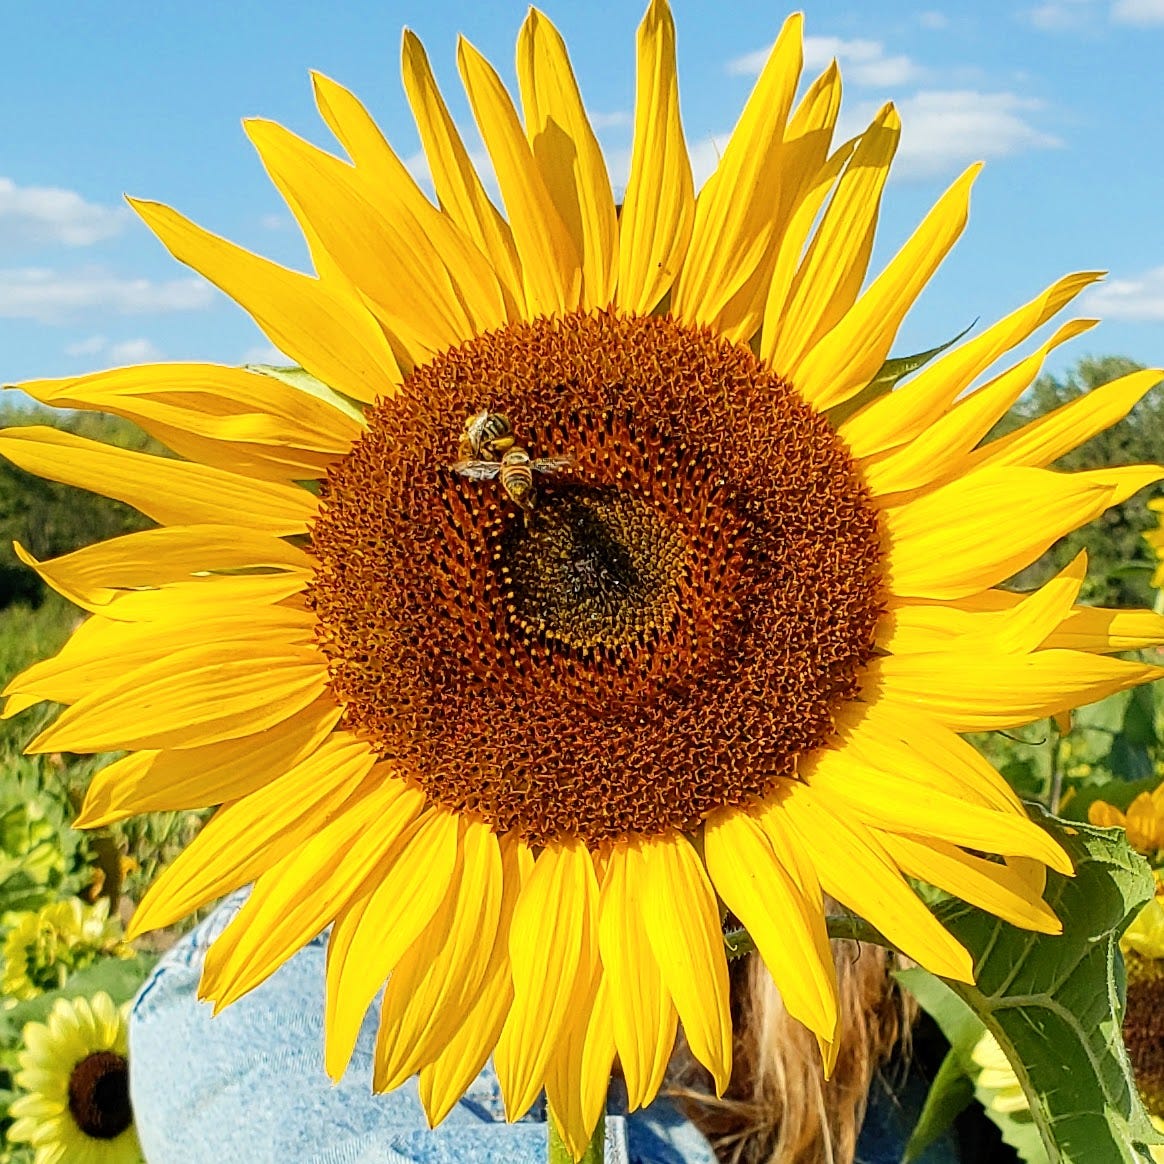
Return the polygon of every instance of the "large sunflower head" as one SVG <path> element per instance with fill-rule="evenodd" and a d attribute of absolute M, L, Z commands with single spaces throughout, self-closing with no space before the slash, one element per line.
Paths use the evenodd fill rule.
<path fill-rule="evenodd" d="M 57 999 L 46 1021 L 26 1023 L 15 1081 L 22 1092 L 10 1107 L 14 1121 L 7 1131 L 9 1140 L 35 1147 L 35 1164 L 140 1164 L 142 1157 L 130 1107 L 128 1061 L 128 1004 L 118 1009 L 107 994 L 101 991 L 89 998 Z"/>
<path fill-rule="evenodd" d="M 579 1151 L 596 1121 L 616 1053 L 635 1107 L 658 1090 L 678 1026 L 721 1090 L 730 1077 L 731 1023 L 721 921 L 729 913 L 748 928 L 791 1013 L 817 1033 L 827 1066 L 835 1052 L 837 993 L 821 903 L 831 893 L 929 970 L 969 980 L 971 959 L 917 899 L 906 878 L 925 880 L 1030 930 L 1057 931 L 1029 859 L 1069 872 L 1064 852 L 1025 815 L 1005 781 L 956 733 L 1024 724 L 1161 674 L 1113 653 L 1164 640 L 1164 619 L 1077 606 L 1083 558 L 1028 597 L 995 588 L 1063 535 L 1164 474 L 1152 465 L 1065 475 L 1046 466 L 1129 410 L 1159 374 L 1129 375 L 996 442 L 982 438 L 1032 381 L 1048 351 L 1092 322 L 1068 322 L 1013 368 L 988 373 L 1096 278 L 1070 275 L 885 395 L 872 388 L 905 314 L 964 226 L 975 166 L 955 181 L 883 272 L 867 278 L 873 232 L 900 125 L 890 105 L 853 141 L 834 143 L 841 80 L 832 65 L 799 98 L 801 17 L 787 21 L 713 175 L 696 196 L 679 111 L 671 15 L 654 0 L 639 30 L 634 144 L 626 188 L 618 204 L 559 35 L 535 10 L 517 39 L 521 114 L 488 62 L 462 41 L 457 62 L 506 212 L 491 200 L 448 113 L 418 41 L 404 34 L 404 80 L 436 194 L 430 200 L 350 92 L 316 75 L 317 106 L 348 157 L 335 156 L 266 121 L 246 128 L 311 247 L 314 275 L 287 270 L 216 237 L 160 204 L 133 203 L 168 248 L 236 299 L 302 371 L 238 370 L 196 363 L 138 367 L 20 386 L 44 402 L 131 416 L 179 458 L 125 453 L 44 428 L 0 432 L 0 450 L 26 468 L 136 504 L 160 526 L 35 567 L 92 614 L 57 658 L 35 666 L 7 687 L 9 714 L 45 698 L 68 705 L 33 750 L 128 751 L 93 780 L 81 821 L 96 826 L 144 810 L 223 805 L 139 906 L 134 930 L 165 925 L 248 880 L 255 891 L 209 954 L 202 988 L 220 1007 L 241 996 L 329 923 L 326 1068 L 344 1071 L 365 1009 L 385 980 L 374 1084 L 388 1089 L 415 1072 L 430 1119 L 440 1121 L 492 1051 L 511 1118 L 526 1111 L 543 1085 L 558 1123 Z"/>

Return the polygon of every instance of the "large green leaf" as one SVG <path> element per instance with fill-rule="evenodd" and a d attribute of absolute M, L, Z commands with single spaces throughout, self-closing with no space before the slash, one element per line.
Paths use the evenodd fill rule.
<path fill-rule="evenodd" d="M 1069 851 L 1077 869 L 1074 879 L 1049 873 L 1046 899 L 1064 923 L 1064 933 L 1054 938 L 1025 932 L 960 903 L 946 902 L 936 910 L 943 923 L 975 955 L 976 985 L 949 984 L 995 1036 L 1017 1073 L 1051 1164 L 1086 1164 L 1149 1161 L 1146 1144 L 1161 1142 L 1137 1093 L 1121 1034 L 1125 979 L 1117 939 L 1151 895 L 1155 886 L 1147 863 L 1131 850 L 1121 832 L 1079 824 L 1067 828 L 1036 808 L 1031 810 Z"/>

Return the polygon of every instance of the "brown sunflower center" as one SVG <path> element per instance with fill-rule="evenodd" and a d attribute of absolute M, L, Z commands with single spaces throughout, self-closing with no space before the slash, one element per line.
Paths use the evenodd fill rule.
<path fill-rule="evenodd" d="M 1126 1007 L 1122 1030 L 1138 1089 L 1150 1111 L 1157 1116 L 1164 1115 L 1164 960 L 1149 958 L 1129 951 L 1125 956 L 1127 975 Z"/>
<path fill-rule="evenodd" d="M 574 835 L 592 844 L 621 835 L 693 828 L 714 808 L 752 803 L 832 733 L 834 708 L 855 696 L 881 609 L 881 544 L 878 521 L 856 467 L 830 425 L 744 347 L 669 319 L 602 312 L 510 325 L 443 354 L 413 372 L 401 396 L 370 409 L 366 434 L 330 473 L 311 543 L 320 563 L 309 592 L 335 695 L 346 704 L 345 722 L 438 804 L 479 814 L 499 832 L 515 829 L 533 843 Z M 484 412 L 507 419 L 512 442 L 465 450 L 465 421 Z"/>
<path fill-rule="evenodd" d="M 69 1109 L 79 1129 L 86 1135 L 95 1139 L 107 1140 L 115 1138 L 128 1128 L 133 1121 L 129 1095 L 128 1061 L 122 1055 L 109 1051 L 92 1053 L 75 1065 L 70 1075 L 68 1086 L 68 1101 Z"/>

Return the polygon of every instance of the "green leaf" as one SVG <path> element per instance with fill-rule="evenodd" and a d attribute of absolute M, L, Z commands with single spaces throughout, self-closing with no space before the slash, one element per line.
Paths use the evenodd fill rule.
<path fill-rule="evenodd" d="M 976 318 L 972 323 L 951 339 L 938 346 L 923 352 L 908 356 L 888 358 L 869 383 L 855 396 L 831 409 L 827 413 L 831 423 L 836 427 L 865 406 L 890 391 L 904 377 L 916 371 L 964 337 L 978 323 Z"/>
<path fill-rule="evenodd" d="M 1050 937 L 1022 931 L 961 903 L 949 902 L 936 911 L 941 921 L 975 956 L 977 984 L 948 983 L 993 1034 L 1014 1067 L 1051 1164 L 1083 1164 L 1150 1161 L 1145 1144 L 1161 1142 L 1136 1091 L 1121 1032 L 1124 1003 L 1124 977 L 1117 939 L 1155 888 L 1149 867 L 1127 844 L 1122 832 L 1077 824 L 1067 828 L 1033 805 L 1031 814 L 1059 840 L 1075 862 L 1076 876 L 1070 879 L 1050 872 L 1045 898 L 1064 923 L 1064 934 Z"/>
<path fill-rule="evenodd" d="M 244 364 L 244 370 L 273 378 L 324 401 L 355 420 L 362 421 L 363 413 L 353 402 L 307 372 L 300 366 L 279 366 L 256 364 Z"/>
<path fill-rule="evenodd" d="M 956 1118 L 974 1098 L 974 1084 L 964 1071 L 959 1057 L 952 1049 L 944 1059 L 930 1088 L 921 1112 L 904 1150 L 901 1164 L 909 1164 L 920 1157 L 925 1150 L 953 1125 Z"/>
<path fill-rule="evenodd" d="M 57 1000 L 62 998 L 71 999 L 81 996 L 89 997 L 100 991 L 105 991 L 118 1006 L 132 999 L 156 963 L 157 955 L 139 953 L 128 959 L 110 957 L 102 959 L 70 976 L 64 986 L 18 1003 L 10 1009 L 3 1012 L 3 1019 L 18 1032 L 26 1022 L 45 1020 Z"/>

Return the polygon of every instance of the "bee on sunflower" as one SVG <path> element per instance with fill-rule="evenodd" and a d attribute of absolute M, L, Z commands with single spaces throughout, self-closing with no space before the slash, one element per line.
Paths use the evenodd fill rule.
<path fill-rule="evenodd" d="M 934 974 L 971 981 L 972 958 L 920 901 L 908 879 L 924 880 L 1030 931 L 1059 931 L 1029 862 L 1070 873 L 1068 857 L 959 733 L 1022 725 L 1164 674 L 1113 653 L 1164 639 L 1161 627 L 1078 605 L 1084 558 L 1027 597 L 996 588 L 1061 537 L 1164 475 L 1156 465 L 1061 473 L 1046 466 L 1126 413 L 1161 374 L 1133 373 L 989 444 L 982 438 L 1034 379 L 1046 354 L 1094 322 L 1068 321 L 1026 358 L 979 382 L 1099 276 L 1070 274 L 886 394 L 869 393 L 905 315 L 964 228 L 977 165 L 958 177 L 880 274 L 867 279 L 874 230 L 901 123 L 889 104 L 856 139 L 834 144 L 841 81 L 834 63 L 795 100 L 802 69 L 802 17 L 787 20 L 715 171 L 696 195 L 679 112 L 674 26 L 665 0 L 653 0 L 640 27 L 630 179 L 619 207 L 559 33 L 533 10 L 517 38 L 521 115 L 488 61 L 462 40 L 457 64 L 506 209 L 490 201 L 414 36 L 404 34 L 403 78 L 437 196 L 430 202 L 354 95 L 316 74 L 315 99 L 346 160 L 261 119 L 246 130 L 305 235 L 316 273 L 300 274 L 243 250 L 155 202 L 131 202 L 168 249 L 235 299 L 303 374 L 169 363 L 19 385 L 43 403 L 111 412 L 138 422 L 179 459 L 126 452 L 43 427 L 0 431 L 0 452 L 28 471 L 122 499 L 159 526 L 32 566 L 92 615 L 58 654 L 8 684 L 8 715 L 45 699 L 67 705 L 31 751 L 128 752 L 94 778 L 79 823 L 98 827 L 143 811 L 223 805 L 140 903 L 130 933 L 165 926 L 252 880 L 253 894 L 208 954 L 201 990 L 220 1009 L 252 989 L 329 924 L 325 1068 L 343 1074 L 367 1006 L 385 982 L 373 1085 L 388 1090 L 415 1073 L 430 1122 L 440 1121 L 492 1053 L 511 1120 L 542 1091 L 571 1152 L 580 1154 L 598 1120 L 616 1055 L 633 1109 L 658 1093 L 681 1021 L 688 1046 L 722 1093 L 732 1073 L 733 1032 L 721 921 L 728 911 L 746 927 L 790 1014 L 813 1033 L 827 1071 L 838 1056 L 838 991 L 823 902 L 830 894 Z M 527 507 L 491 478 L 454 471 L 466 425 L 500 414 L 531 462 L 553 461 Z"/>

